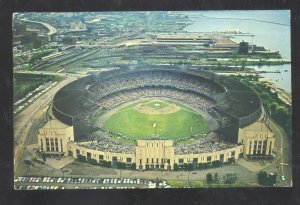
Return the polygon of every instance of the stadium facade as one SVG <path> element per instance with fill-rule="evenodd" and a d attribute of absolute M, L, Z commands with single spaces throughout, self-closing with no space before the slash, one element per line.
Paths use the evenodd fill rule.
<path fill-rule="evenodd" d="M 105 161 L 114 165 L 120 161 L 128 166 L 135 164 L 137 169 L 174 169 L 175 164 L 179 165 L 192 163 L 203 164 L 211 163 L 218 160 L 222 162 L 239 159 L 240 157 L 251 158 L 259 157 L 270 158 L 276 141 L 272 130 L 268 127 L 259 96 L 251 89 L 243 84 L 229 77 L 218 75 L 209 71 L 192 69 L 170 69 L 153 68 L 149 69 L 126 69 L 109 71 L 94 75 L 87 76 L 65 86 L 55 95 L 52 105 L 52 111 L 56 119 L 56 123 L 47 124 L 39 133 L 39 149 L 47 154 L 71 155 L 76 158 L 80 157 L 100 163 Z M 149 139 L 137 140 L 134 145 L 115 141 L 107 137 L 100 137 L 103 130 L 93 125 L 92 119 L 100 109 L 110 110 L 128 102 L 138 99 L 144 97 L 161 97 L 178 100 L 204 111 L 220 123 L 219 129 L 210 131 L 207 136 L 195 142 L 182 146 L 169 139 L 155 137 Z M 70 137 L 68 133 L 59 139 L 53 131 L 57 129 L 54 125 L 63 129 L 74 130 L 74 136 Z M 56 147 L 55 143 L 59 141 L 63 144 Z M 95 133 L 101 133 L 95 138 L 91 137 Z M 60 151 L 59 146 L 68 148 Z M 59 127 L 57 123 L 63 124 Z"/>

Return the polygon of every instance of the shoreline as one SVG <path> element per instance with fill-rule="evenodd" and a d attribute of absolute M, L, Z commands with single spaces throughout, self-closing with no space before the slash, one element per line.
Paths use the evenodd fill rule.
<path fill-rule="evenodd" d="M 266 85 L 270 86 L 272 91 L 278 93 L 278 97 L 286 103 L 286 104 L 291 105 L 292 103 L 292 97 L 291 92 L 290 92 L 285 89 L 280 87 L 273 82 L 269 80 L 265 80 L 264 77 L 258 74 L 251 72 L 235 73 L 237 72 L 216 72 L 217 74 L 222 75 L 241 75 L 242 74 L 246 75 L 250 75 L 254 76 L 258 75 L 258 81 L 256 82 Z"/>

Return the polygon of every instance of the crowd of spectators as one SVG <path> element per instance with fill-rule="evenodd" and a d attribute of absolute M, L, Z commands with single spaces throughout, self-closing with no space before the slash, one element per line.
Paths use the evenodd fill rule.
<path fill-rule="evenodd" d="M 222 95 L 223 90 L 220 86 L 205 78 L 191 74 L 167 70 L 161 70 L 148 70 L 124 71 L 124 70 L 105 72 L 98 76 L 93 76 L 93 83 L 85 87 L 85 96 L 81 101 L 80 106 L 91 111 L 93 107 L 96 107 L 108 110 L 130 101 L 145 97 L 163 97 L 175 99 L 189 104 L 197 108 L 213 114 L 217 117 L 217 113 L 213 109 L 215 102 L 213 99 L 214 96 Z M 84 113 L 76 116 L 76 121 L 90 127 L 93 126 L 92 120 L 92 114 L 88 113 Z"/>
<path fill-rule="evenodd" d="M 220 117 L 219 120 L 219 122 L 222 127 L 226 127 L 230 126 L 234 124 L 233 119 L 228 117 Z"/>
<path fill-rule="evenodd" d="M 227 110 L 231 109 L 232 105 L 231 106 L 230 99 L 228 97 L 227 93 L 223 93 L 221 94 L 215 96 L 215 97 L 217 104 L 218 107 L 223 110 Z"/>
<path fill-rule="evenodd" d="M 100 106 L 107 109 L 111 109 L 117 106 L 126 102 L 144 97 L 164 97 L 176 99 L 187 103 L 193 105 L 193 106 L 205 111 L 211 110 L 214 104 L 214 101 L 210 99 L 196 93 L 183 90 L 179 90 L 171 87 L 157 86 L 147 86 L 128 90 L 124 90 L 120 92 L 110 94 L 99 101 Z"/>
<path fill-rule="evenodd" d="M 171 86 L 183 90 L 188 90 L 192 91 L 209 96 L 220 93 L 225 92 L 220 86 L 209 80 L 195 75 L 191 75 L 186 73 L 182 73 L 172 72 L 165 70 L 154 70 L 152 71 L 145 71 L 127 72 L 110 76 L 106 78 L 102 78 L 89 88 L 89 91 L 96 94 L 100 98 L 114 92 L 120 91 L 126 89 L 131 89 L 139 87 L 148 86 Z"/>
<path fill-rule="evenodd" d="M 219 138 L 218 134 L 214 132 L 207 133 L 203 133 L 203 138 L 201 138 L 192 142 L 184 143 L 180 144 L 176 143 L 175 146 L 175 154 L 192 154 L 190 153 L 196 154 L 214 152 L 235 147 L 237 145 L 225 142 Z M 127 143 L 114 139 L 109 136 L 108 132 L 97 131 L 87 137 L 88 142 L 81 143 L 80 146 L 90 149 L 106 152 L 118 153 L 131 154 L 135 152 L 135 148 L 136 144 L 131 144 Z"/>
<path fill-rule="evenodd" d="M 135 149 L 135 145 L 129 144 L 116 140 L 115 140 L 108 136 L 99 135 L 99 131 L 98 133 L 97 135 L 97 132 L 89 136 L 89 140 L 91 140 L 91 142 L 87 143 L 83 143 L 79 145 L 81 146 L 90 149 L 96 150 L 99 151 L 117 153 L 122 153 L 127 154 L 134 153 Z"/>
<path fill-rule="evenodd" d="M 179 145 L 175 146 L 175 153 L 178 154 L 192 154 L 190 153 L 196 154 L 205 153 L 214 152 L 226 149 L 235 147 L 235 145 L 234 144 L 230 144 L 225 142 L 220 139 L 217 133 L 213 132 L 210 133 L 204 137 L 196 141 L 182 144 L 177 144 Z"/>

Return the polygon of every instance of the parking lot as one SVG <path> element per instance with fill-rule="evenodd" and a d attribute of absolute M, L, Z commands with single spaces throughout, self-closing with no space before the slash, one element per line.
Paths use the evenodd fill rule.
<path fill-rule="evenodd" d="M 154 182 L 150 180 L 137 178 L 138 179 L 120 178 L 96 178 L 60 177 L 24 177 L 18 177 L 14 179 L 15 185 L 15 190 L 49 190 L 64 189 L 125 189 L 146 188 L 172 188 L 164 181 Z"/>

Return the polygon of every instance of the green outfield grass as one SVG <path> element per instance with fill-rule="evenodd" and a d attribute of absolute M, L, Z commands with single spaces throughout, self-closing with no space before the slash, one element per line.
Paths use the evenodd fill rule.
<path fill-rule="evenodd" d="M 133 108 L 139 103 L 135 103 L 124 107 L 107 119 L 103 127 L 108 130 L 118 132 L 124 135 L 132 137 L 136 139 L 150 138 L 155 132 L 155 128 L 153 128 L 153 123 L 156 122 L 157 123 L 156 130 L 158 135 L 171 139 L 175 139 L 193 134 L 197 134 L 202 132 L 208 130 L 208 122 L 202 116 L 186 106 L 176 103 L 174 103 L 182 108 L 180 110 L 174 113 L 159 115 L 144 114 L 137 111 Z M 155 100 L 149 101 L 144 101 L 139 102 L 153 107 L 156 101 Z M 164 108 L 171 101 L 164 101 L 163 103 L 159 102 Z M 191 125 L 192 127 L 192 134 L 191 132 Z"/>

